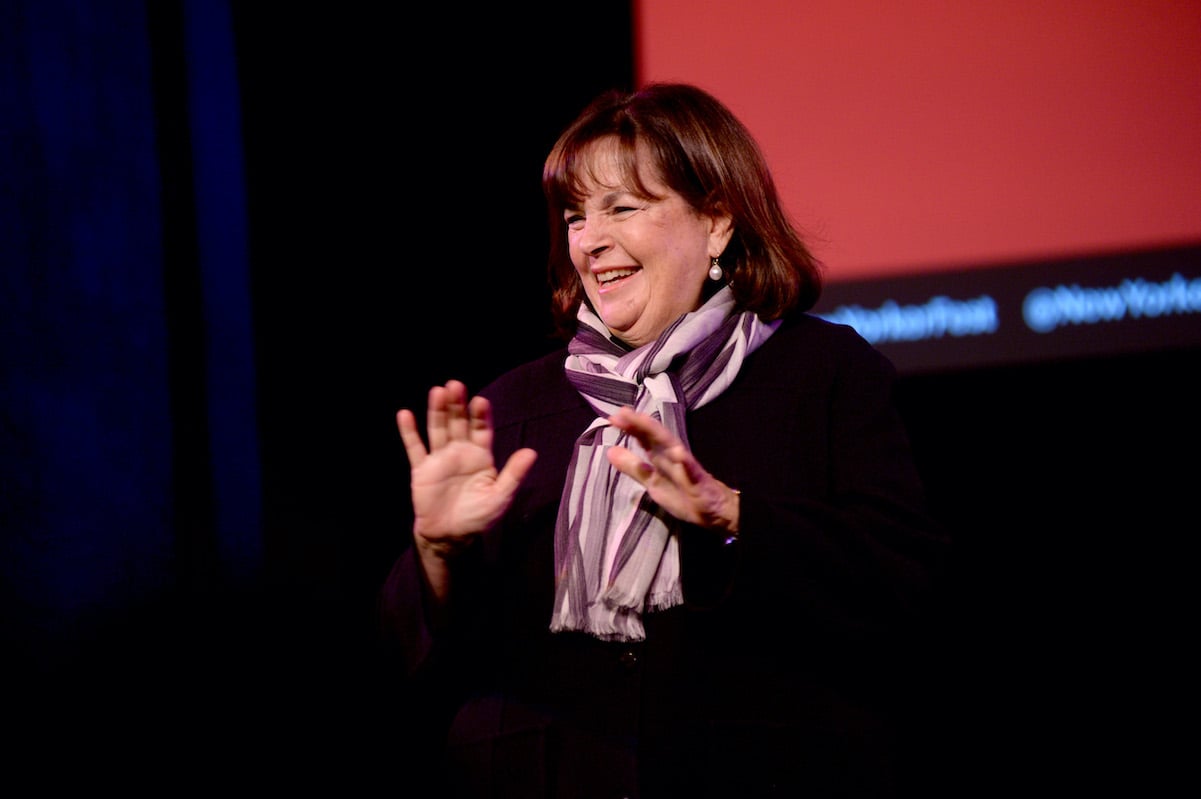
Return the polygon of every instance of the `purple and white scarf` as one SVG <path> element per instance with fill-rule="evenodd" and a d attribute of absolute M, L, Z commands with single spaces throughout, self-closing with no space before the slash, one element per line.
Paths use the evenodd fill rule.
<path fill-rule="evenodd" d="M 655 341 L 631 351 L 612 340 L 604 322 L 585 304 L 580 304 L 578 331 L 568 346 L 566 376 L 599 415 L 576 441 L 575 455 L 567 474 L 555 532 L 556 589 L 551 631 L 583 631 L 605 640 L 642 640 L 646 636 L 640 615 L 646 610 L 662 610 L 682 603 L 679 546 L 673 519 L 650 499 L 642 485 L 611 467 L 605 453 L 610 447 L 621 445 L 646 458 L 637 440 L 610 425 L 606 418 L 619 408 L 628 405 L 657 419 L 688 445 L 685 423 L 686 410 L 703 406 L 723 392 L 736 377 L 744 359 L 773 333 L 780 322 L 764 323 L 752 312 L 734 313 L 734 296 L 725 286 L 699 309 L 682 316 Z"/>

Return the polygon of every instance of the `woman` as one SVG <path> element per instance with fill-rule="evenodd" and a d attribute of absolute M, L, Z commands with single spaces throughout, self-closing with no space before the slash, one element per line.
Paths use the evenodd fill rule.
<path fill-rule="evenodd" d="M 806 314 L 820 294 L 821 269 L 788 221 L 763 158 L 750 133 L 717 99 L 689 84 L 652 84 L 633 94 L 609 93 L 595 100 L 560 137 L 545 162 L 543 185 L 552 222 L 550 266 L 554 311 L 569 347 L 506 373 L 472 398 L 458 380 L 430 389 L 424 440 L 415 413 L 399 410 L 397 424 L 411 468 L 413 544 L 398 558 L 381 593 L 382 628 L 401 659 L 413 729 L 437 750 L 441 790 L 471 796 L 626 796 L 895 795 L 900 791 L 896 717 L 915 671 L 913 656 L 945 541 L 928 515 L 902 423 L 891 402 L 892 366 L 852 330 Z"/>

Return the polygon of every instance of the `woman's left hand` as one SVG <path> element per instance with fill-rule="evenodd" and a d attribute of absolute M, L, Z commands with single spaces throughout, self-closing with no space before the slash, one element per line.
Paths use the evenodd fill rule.
<path fill-rule="evenodd" d="M 678 437 L 650 416 L 624 406 L 609 417 L 609 423 L 637 439 L 647 453 L 648 460 L 644 460 L 626 447 L 615 446 L 608 451 L 607 456 L 612 466 L 644 486 L 652 499 L 671 515 L 683 521 L 700 526 L 735 533 L 739 532 L 740 500 L 738 492 L 708 473 Z"/>

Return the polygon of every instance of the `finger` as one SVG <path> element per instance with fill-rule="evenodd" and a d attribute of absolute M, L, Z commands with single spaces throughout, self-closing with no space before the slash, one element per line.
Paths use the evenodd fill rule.
<path fill-rule="evenodd" d="M 535 450 L 528 448 L 522 448 L 512 454 L 497 476 L 497 486 L 509 493 L 514 492 L 530 470 L 537 458 L 537 454 Z"/>
<path fill-rule="evenodd" d="M 469 428 L 467 406 L 466 387 L 461 381 L 451 380 L 446 383 L 445 388 L 447 399 L 447 434 L 450 440 L 463 440 L 467 438 Z"/>
<path fill-rule="evenodd" d="M 623 407 L 614 412 L 609 418 L 609 422 L 620 429 L 635 437 L 644 448 L 649 452 L 656 449 L 667 448 L 675 444 L 680 443 L 678 438 L 662 424 L 649 415 L 635 411 L 628 407 Z"/>
<path fill-rule="evenodd" d="M 672 436 L 673 443 L 666 443 L 653 446 L 648 449 L 647 457 L 658 471 L 662 472 L 675 482 L 692 482 L 692 476 L 696 471 L 690 467 L 696 464 L 695 459 L 679 439 Z"/>
<path fill-rule="evenodd" d="M 489 400 L 481 396 L 475 396 L 468 405 L 468 420 L 469 428 L 468 437 L 472 443 L 490 450 L 492 445 L 493 435 L 493 429 L 491 411 L 491 406 Z"/>
<path fill-rule="evenodd" d="M 689 460 L 694 460 L 690 452 L 681 440 L 664 425 L 649 415 L 637 412 L 630 408 L 625 407 L 618 410 L 611 418 L 615 425 L 634 437 L 646 452 L 646 456 L 657 470 L 663 473 L 664 477 L 674 482 L 687 479 L 689 473 L 684 466 Z"/>
<path fill-rule="evenodd" d="M 630 477 L 644 486 L 654 474 L 654 467 L 639 457 L 627 448 L 615 445 L 607 450 L 606 455 L 611 465 L 620 472 Z"/>
<path fill-rule="evenodd" d="M 396 414 L 397 427 L 408 459 L 411 467 L 415 468 L 421 464 L 427 455 L 426 449 L 417 429 L 416 418 L 412 412 L 406 409 L 402 409 Z"/>
<path fill-rule="evenodd" d="M 645 450 L 649 464 L 641 466 L 637 456 L 620 453 L 614 454 L 623 472 L 645 484 L 657 475 L 661 479 L 685 488 L 690 488 L 707 477 L 707 473 L 680 439 L 665 426 L 649 415 L 637 412 L 628 407 L 623 407 L 614 413 L 609 420 L 616 426 L 633 436 Z"/>
<path fill-rule="evenodd" d="M 447 443 L 448 437 L 447 427 L 448 423 L 448 401 L 446 388 L 442 386 L 434 386 L 428 391 L 427 410 L 427 434 L 429 438 L 429 447 L 430 451 L 442 448 Z"/>
<path fill-rule="evenodd" d="M 712 477 L 689 452 L 687 457 L 680 461 L 681 468 L 685 478 L 689 484 L 695 486 Z"/>

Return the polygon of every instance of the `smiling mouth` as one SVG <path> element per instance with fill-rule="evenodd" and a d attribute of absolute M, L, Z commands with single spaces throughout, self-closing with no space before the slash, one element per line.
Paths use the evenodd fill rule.
<path fill-rule="evenodd" d="M 625 268 L 621 269 L 616 269 L 597 275 L 598 284 L 603 287 L 611 285 L 640 271 L 638 268 Z"/>

